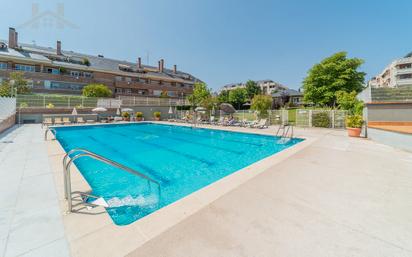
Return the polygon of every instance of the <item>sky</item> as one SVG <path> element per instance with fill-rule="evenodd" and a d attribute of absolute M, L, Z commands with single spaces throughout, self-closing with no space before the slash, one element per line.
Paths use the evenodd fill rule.
<path fill-rule="evenodd" d="M 63 50 L 70 50 L 95 55 L 102 54 L 106 57 L 135 62 L 140 55 L 143 63 L 156 66 L 159 59 L 164 57 L 166 67 L 171 68 L 173 64 L 177 64 L 178 69 L 190 73 L 207 83 L 213 90 L 217 90 L 225 84 L 250 80 L 271 79 L 292 88 L 299 88 L 309 69 L 324 58 L 338 51 L 346 51 L 349 57 L 357 57 L 364 60 L 361 70 L 367 73 L 367 79 L 377 74 L 394 59 L 401 57 L 412 51 L 412 1 L 406 0 L 389 1 L 373 0 L 312 0 L 265 1 L 261 0 L 248 1 L 238 0 L 128 0 L 109 1 L 105 0 L 37 1 L 2 1 L 0 12 L 0 39 L 8 39 L 8 27 L 15 27 L 19 34 L 19 42 L 55 47 L 56 40 L 61 40 Z M 59 15 L 66 21 L 63 26 L 57 27 L 55 18 L 35 26 L 31 23 L 33 4 L 37 3 L 39 12 L 48 12 L 56 13 L 58 3 L 62 3 L 64 15 Z"/>

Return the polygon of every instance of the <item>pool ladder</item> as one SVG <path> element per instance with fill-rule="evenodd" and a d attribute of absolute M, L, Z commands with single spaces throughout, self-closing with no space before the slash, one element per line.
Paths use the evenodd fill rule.
<path fill-rule="evenodd" d="M 294 126 L 291 124 L 288 123 L 284 124 L 280 124 L 278 129 L 276 133 L 276 136 L 280 136 L 279 142 L 286 142 L 293 138 L 294 134 Z"/>
<path fill-rule="evenodd" d="M 153 179 L 135 170 L 121 164 L 90 151 L 82 148 L 75 148 L 66 153 L 63 159 L 64 185 L 65 198 L 67 201 L 68 208 L 67 211 L 68 213 L 72 212 L 73 208 L 72 199 L 73 201 L 72 194 L 77 193 L 83 197 L 94 198 L 96 199 L 100 197 L 96 196 L 82 192 L 71 192 L 71 181 L 70 168 L 73 162 L 78 159 L 84 157 L 89 157 L 112 166 L 120 169 L 131 174 L 139 177 L 147 181 L 150 189 L 152 183 L 156 185 L 158 190 L 158 198 L 160 202 L 160 196 L 161 190 L 160 183 Z M 83 201 L 82 203 L 87 206 L 94 205 Z M 70 157 L 71 154 L 76 154 L 72 157 Z M 70 160 L 68 161 L 69 156 Z"/>
<path fill-rule="evenodd" d="M 47 127 L 45 131 L 44 138 L 45 141 L 47 141 L 48 132 L 51 132 L 54 136 L 55 137 L 51 140 L 55 140 L 57 136 L 57 132 L 54 128 L 50 127 Z"/>

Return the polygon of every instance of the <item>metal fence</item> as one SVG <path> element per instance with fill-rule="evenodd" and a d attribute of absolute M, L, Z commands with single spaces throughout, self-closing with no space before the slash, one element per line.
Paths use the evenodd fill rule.
<path fill-rule="evenodd" d="M 8 118 L 16 112 L 16 98 L 8 97 L 0 97 L 0 121 L 4 120 Z"/>
<path fill-rule="evenodd" d="M 116 98 L 122 101 L 122 105 L 127 106 L 188 106 L 191 104 L 184 98 L 168 98 L 154 97 L 132 96 L 119 96 Z"/>
<path fill-rule="evenodd" d="M 97 107 L 116 108 L 123 106 L 185 106 L 190 105 L 186 99 L 151 97 L 143 97 L 123 96 L 115 98 L 97 98 L 78 96 L 54 95 L 17 95 L 17 108 L 74 108 L 72 107 L 80 108 L 93 108 Z"/>
<path fill-rule="evenodd" d="M 295 125 L 301 127 L 315 127 L 336 128 L 345 128 L 345 120 L 347 112 L 343 110 L 322 110 L 300 109 L 296 109 L 296 116 Z"/>
<path fill-rule="evenodd" d="M 17 95 L 17 107 L 20 108 L 74 108 L 72 107 L 81 108 L 92 108 L 96 107 L 98 102 L 98 98 L 94 98 L 79 96 L 71 96 L 49 95 Z"/>

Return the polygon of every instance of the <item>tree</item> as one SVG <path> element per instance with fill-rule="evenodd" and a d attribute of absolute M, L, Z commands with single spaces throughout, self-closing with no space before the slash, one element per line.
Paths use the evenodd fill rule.
<path fill-rule="evenodd" d="M 247 96 L 247 92 L 245 88 L 235 88 L 237 89 L 230 90 L 229 93 L 229 98 L 228 96 L 229 103 L 230 103 L 238 109 L 240 109 L 244 103 L 248 100 Z"/>
<path fill-rule="evenodd" d="M 229 101 L 229 91 L 227 90 L 222 90 L 219 94 L 217 98 L 219 103 L 228 103 Z"/>
<path fill-rule="evenodd" d="M 196 82 L 194 85 L 194 87 L 192 95 L 188 96 L 188 100 L 191 104 L 193 106 L 201 106 L 205 107 L 207 99 L 211 97 L 211 95 L 210 91 L 205 83 Z"/>
<path fill-rule="evenodd" d="M 363 111 L 364 104 L 361 100 L 357 99 L 357 93 L 354 91 L 350 93 L 348 93 L 344 91 L 339 91 L 336 93 L 337 103 L 339 108 L 348 111 L 350 115 L 361 115 Z"/>
<path fill-rule="evenodd" d="M 363 64 L 363 60 L 356 58 L 347 58 L 347 52 L 339 52 L 326 58 L 319 63 L 314 65 L 309 71 L 307 77 L 303 80 L 304 96 L 304 101 L 310 103 L 310 102 L 321 106 L 334 106 L 336 102 L 336 92 L 339 91 L 351 92 L 353 91 L 358 92 L 362 91 L 364 80 L 366 74 L 357 70 Z"/>
<path fill-rule="evenodd" d="M 102 84 L 89 84 L 85 86 L 82 91 L 82 95 L 86 97 L 108 97 L 112 96 L 112 92 L 106 85 Z"/>
<path fill-rule="evenodd" d="M 0 87 L 0 96 L 12 96 L 16 94 L 28 94 L 32 91 L 31 90 L 26 79 L 24 79 L 24 73 L 20 72 L 12 72 L 11 74 L 10 72 L 9 80 L 7 81 L 3 81 Z"/>
<path fill-rule="evenodd" d="M 8 81 L 3 81 L 0 86 L 0 97 L 10 97 L 11 95 L 11 89 L 10 85 Z"/>
<path fill-rule="evenodd" d="M 246 83 L 246 88 L 248 99 L 253 99 L 254 96 L 260 94 L 261 94 L 261 89 L 257 84 L 255 81 L 249 80 Z"/>
<path fill-rule="evenodd" d="M 263 115 L 267 113 L 267 109 L 268 110 L 271 108 L 272 104 L 272 97 L 268 95 L 255 95 L 253 99 L 252 98 L 251 109 L 254 110 L 258 111 L 260 115 Z"/>

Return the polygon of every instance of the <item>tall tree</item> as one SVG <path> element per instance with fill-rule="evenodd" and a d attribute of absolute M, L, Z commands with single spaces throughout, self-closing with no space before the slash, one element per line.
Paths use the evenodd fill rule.
<path fill-rule="evenodd" d="M 229 101 L 229 91 L 227 90 L 224 90 L 220 91 L 220 92 L 217 98 L 218 98 L 218 102 L 221 103 L 228 103 Z"/>
<path fill-rule="evenodd" d="M 0 95 L 3 96 L 13 96 L 16 94 L 27 94 L 31 92 L 31 90 L 29 86 L 28 87 L 28 82 L 24 77 L 24 73 L 22 72 L 14 72 L 10 73 L 9 78 L 10 79 L 3 81 L 0 87 Z"/>
<path fill-rule="evenodd" d="M 205 83 L 196 82 L 194 85 L 194 87 L 192 95 L 188 96 L 188 101 L 190 102 L 192 106 L 200 106 L 207 107 L 204 105 L 208 105 L 208 100 L 211 96 L 211 95 L 210 91 Z"/>
<path fill-rule="evenodd" d="M 316 64 L 309 70 L 307 77 L 303 80 L 304 96 L 304 102 L 313 103 L 316 105 L 325 106 L 334 106 L 336 103 L 336 92 L 338 91 L 353 92 L 351 91 L 359 92 L 363 90 L 364 79 L 366 74 L 357 70 L 363 64 L 363 60 L 356 58 L 347 58 L 347 52 L 338 52 Z"/>
<path fill-rule="evenodd" d="M 251 109 L 254 110 L 258 111 L 260 115 L 266 115 L 268 110 L 271 109 L 273 100 L 271 96 L 267 95 L 255 95 L 253 99 L 252 100 Z"/>
<path fill-rule="evenodd" d="M 248 100 L 247 96 L 247 92 L 245 88 L 235 88 L 237 89 L 230 90 L 229 93 L 229 101 L 235 108 L 240 109 L 241 109 L 242 105 Z"/>
<path fill-rule="evenodd" d="M 247 96 L 249 100 L 253 99 L 254 96 L 257 95 L 261 94 L 261 89 L 257 84 L 256 82 L 252 80 L 248 80 L 246 83 L 246 86 Z"/>

